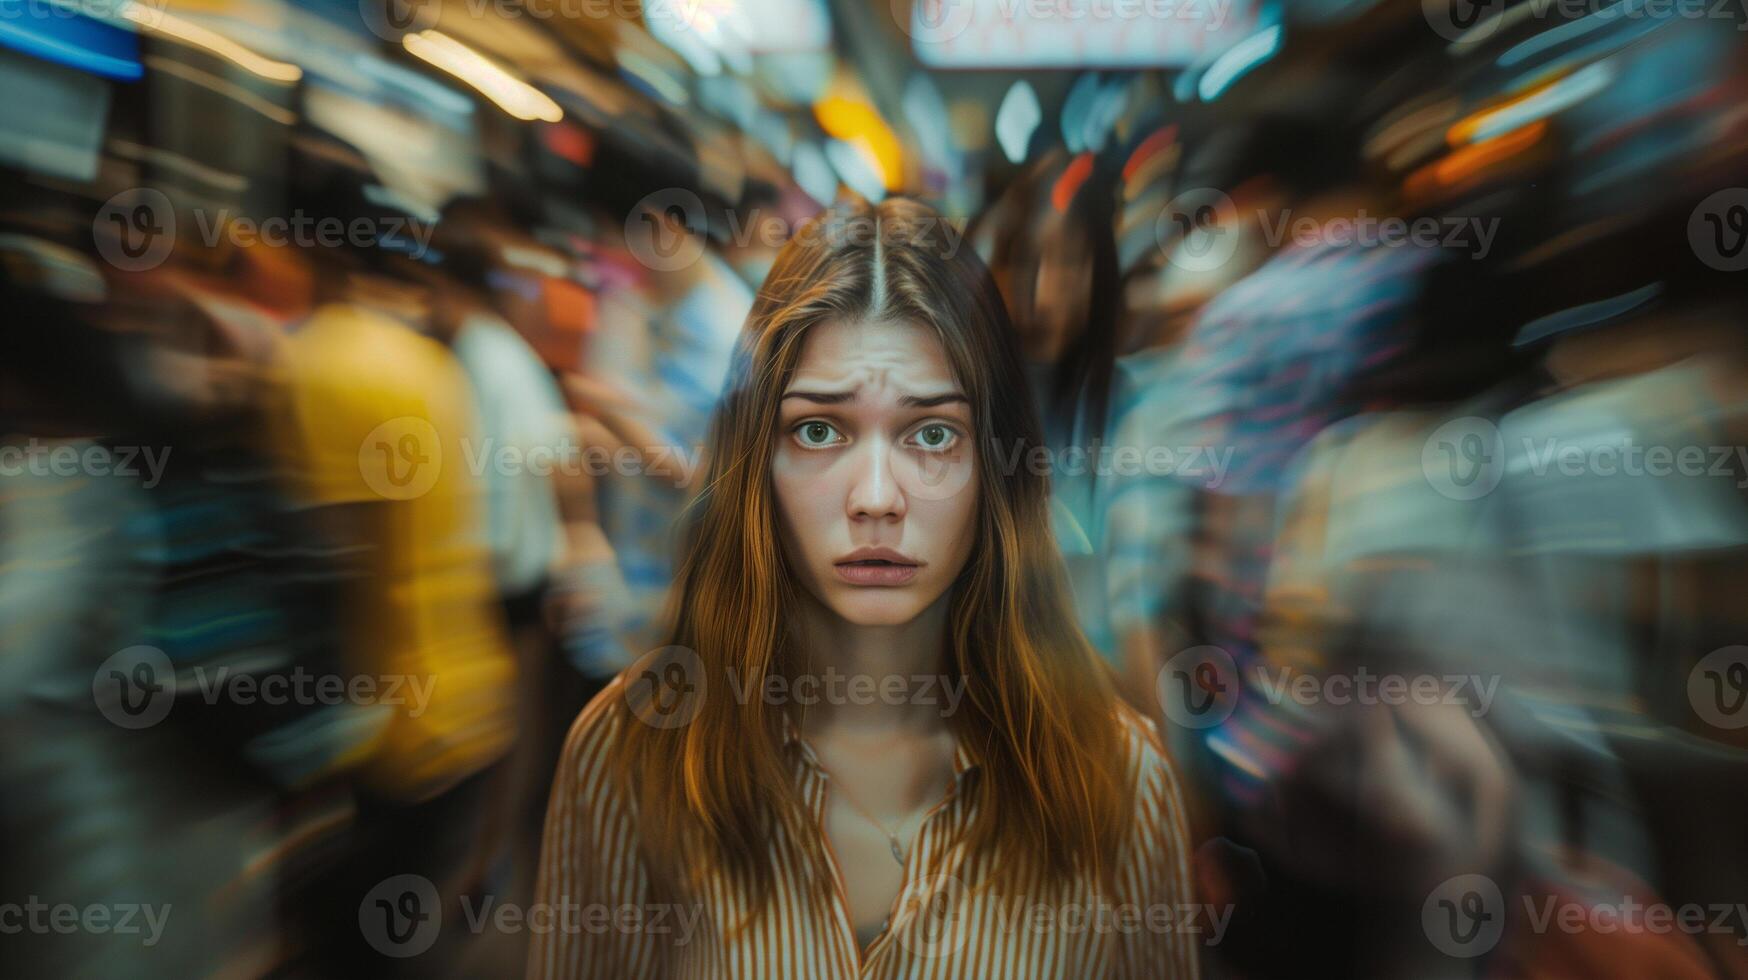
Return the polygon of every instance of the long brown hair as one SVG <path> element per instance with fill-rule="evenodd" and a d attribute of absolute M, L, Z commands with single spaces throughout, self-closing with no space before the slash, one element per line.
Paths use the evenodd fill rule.
<path fill-rule="evenodd" d="M 974 252 L 935 211 L 908 199 L 829 211 L 804 225 L 783 248 L 758 295 L 738 342 L 710 437 L 707 479 L 687 513 L 671 606 L 672 644 L 696 651 L 711 686 L 690 724 L 670 729 L 641 725 L 628 708 L 614 754 L 619 773 L 635 789 L 643 854 L 656 889 L 679 889 L 704 869 L 720 868 L 753 890 L 755 916 L 774 883 L 769 850 L 775 821 L 817 856 L 820 838 L 803 809 L 782 746 L 782 710 L 755 696 L 740 704 L 716 683 L 732 670 L 742 690 L 761 691 L 768 676 L 811 671 L 807 652 L 789 641 L 800 589 L 781 551 L 771 472 L 781 396 L 795 369 L 808 328 L 832 320 L 911 321 L 933 327 L 972 406 L 979 484 L 976 546 L 950 591 L 944 672 L 966 678 L 966 696 L 948 722 L 979 765 L 968 853 L 992 855 L 997 869 L 1033 868 L 1063 884 L 1082 871 L 1102 876 L 1133 812 L 1127 753 L 1111 681 L 1074 620 L 1063 567 L 1049 531 L 1047 478 L 1019 461 L 1042 441 L 1008 320 L 992 278 Z"/>

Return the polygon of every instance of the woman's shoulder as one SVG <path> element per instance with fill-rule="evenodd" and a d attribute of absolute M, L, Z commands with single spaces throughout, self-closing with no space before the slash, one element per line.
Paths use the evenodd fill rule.
<path fill-rule="evenodd" d="M 1155 722 L 1127 704 L 1120 702 L 1117 708 L 1117 722 L 1124 736 L 1129 764 L 1129 780 L 1136 793 L 1137 803 L 1145 809 L 1154 809 L 1174 820 L 1182 813 L 1182 797 L 1177 776 Z"/>
<path fill-rule="evenodd" d="M 558 776 L 559 785 L 572 787 L 590 800 L 602 800 L 618 795 L 616 781 L 611 776 L 616 750 L 624 737 L 628 714 L 625 703 L 626 675 L 620 674 L 611 679 L 587 704 L 572 722 L 564 743 Z"/>

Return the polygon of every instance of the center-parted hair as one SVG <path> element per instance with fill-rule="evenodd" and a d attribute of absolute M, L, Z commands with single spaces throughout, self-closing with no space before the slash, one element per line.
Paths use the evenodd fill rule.
<path fill-rule="evenodd" d="M 1047 478 L 1016 461 L 1042 440 L 999 291 L 973 249 L 936 212 L 910 199 L 831 210 L 802 226 L 781 251 L 742 329 L 711 431 L 706 481 L 685 515 L 676 581 L 670 599 L 671 643 L 697 652 L 710 689 L 692 723 L 669 729 L 638 724 L 628 707 L 613 761 L 638 804 L 641 846 L 653 888 L 672 894 L 719 870 L 767 900 L 773 886 L 771 832 L 776 821 L 818 856 L 821 834 L 803 808 L 782 745 L 784 705 L 730 697 L 730 672 L 741 690 L 764 691 L 767 676 L 817 673 L 825 667 L 794 641 L 802 585 L 782 552 L 772 477 L 780 403 L 811 327 L 833 321 L 916 322 L 934 329 L 971 407 L 977 480 L 976 543 L 950 594 L 943 674 L 966 679 L 965 697 L 947 720 L 980 767 L 970 784 L 976 808 L 967 843 L 973 853 L 993 854 L 1003 872 L 1065 882 L 1080 872 L 1103 876 L 1133 816 L 1126 747 L 1110 678 L 1074 620 L 1065 573 L 1049 529 Z"/>

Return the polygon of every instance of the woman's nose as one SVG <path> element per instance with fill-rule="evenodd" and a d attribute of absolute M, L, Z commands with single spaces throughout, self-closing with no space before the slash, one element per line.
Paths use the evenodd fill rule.
<path fill-rule="evenodd" d="M 904 517 L 906 508 L 906 496 L 896 480 L 891 457 L 893 450 L 892 444 L 886 439 L 870 439 L 854 449 L 850 463 L 854 468 L 846 502 L 847 513 L 851 518 L 896 519 Z"/>

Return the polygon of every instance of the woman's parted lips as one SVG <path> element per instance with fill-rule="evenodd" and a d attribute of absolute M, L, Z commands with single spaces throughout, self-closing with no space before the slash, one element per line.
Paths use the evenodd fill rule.
<path fill-rule="evenodd" d="M 920 567 L 924 563 L 893 549 L 882 547 L 862 547 L 836 560 L 834 564 L 839 565 L 862 564 L 887 564 Z"/>

